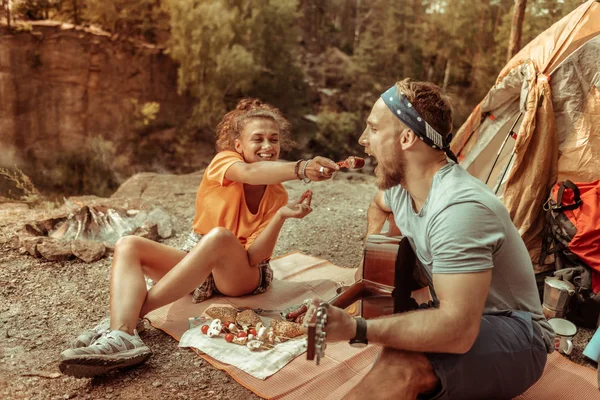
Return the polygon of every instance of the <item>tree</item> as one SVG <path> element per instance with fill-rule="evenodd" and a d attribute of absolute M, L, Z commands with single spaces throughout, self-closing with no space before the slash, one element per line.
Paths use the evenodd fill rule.
<path fill-rule="evenodd" d="M 507 61 L 509 61 L 513 56 L 517 54 L 521 47 L 521 40 L 523 24 L 527 2 L 526 0 L 515 0 L 515 4 L 513 13 L 513 17 L 510 38 L 507 53 Z"/>
<path fill-rule="evenodd" d="M 168 11 L 164 4 L 159 0 L 86 0 L 83 15 L 85 20 L 97 25 L 110 32 L 130 37 L 139 37 L 146 41 L 153 43 L 157 43 L 163 35 L 164 32 L 168 32 L 169 26 L 169 16 Z M 74 14 L 77 8 L 72 7 Z M 74 5 L 78 3 L 74 0 L 69 0 L 74 2 Z"/>
<path fill-rule="evenodd" d="M 58 0 L 20 0 L 15 6 L 15 14 L 19 16 L 20 18 L 30 20 L 40 20 L 49 19 L 58 8 L 60 1 Z"/>
<path fill-rule="evenodd" d="M 12 27 L 11 26 L 11 14 L 10 10 L 11 6 L 10 4 L 10 0 L 2 0 L 2 8 L 5 12 L 7 23 L 8 28 Z"/>

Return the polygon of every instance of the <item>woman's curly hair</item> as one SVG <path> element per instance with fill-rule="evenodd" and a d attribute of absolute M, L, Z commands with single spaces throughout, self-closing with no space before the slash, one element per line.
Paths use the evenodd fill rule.
<path fill-rule="evenodd" d="M 280 146 L 282 150 L 290 150 L 295 144 L 290 135 L 291 125 L 283 115 L 280 110 L 255 98 L 244 98 L 238 102 L 236 108 L 225 115 L 222 120 L 217 126 L 216 133 L 216 148 L 217 152 L 227 150 L 234 150 L 234 145 L 235 139 L 240 138 L 241 133 L 246 123 L 253 118 L 258 118 L 269 119 L 273 121 L 278 125 L 280 132 Z"/>

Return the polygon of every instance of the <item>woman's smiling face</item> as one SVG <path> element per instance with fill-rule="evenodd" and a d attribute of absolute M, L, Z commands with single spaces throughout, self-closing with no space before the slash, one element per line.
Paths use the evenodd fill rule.
<path fill-rule="evenodd" d="M 276 161 L 280 153 L 280 130 L 278 124 L 273 120 L 266 118 L 253 118 L 246 121 L 239 138 L 235 140 L 235 150 L 242 155 L 244 159 L 247 163 L 251 163 L 259 161 Z"/>

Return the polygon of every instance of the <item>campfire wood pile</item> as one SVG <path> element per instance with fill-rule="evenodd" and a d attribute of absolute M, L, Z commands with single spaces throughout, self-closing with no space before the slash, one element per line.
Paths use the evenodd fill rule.
<path fill-rule="evenodd" d="M 147 209 L 128 209 L 99 204 L 93 205 L 88 205 L 77 203 L 78 208 L 70 212 L 42 220 L 26 223 L 16 236 L 17 245 L 22 253 L 28 253 L 35 257 L 55 261 L 63 261 L 76 257 L 88 263 L 99 260 L 108 252 L 112 251 L 117 240 L 126 235 L 136 235 L 156 241 L 170 237 L 174 233 L 170 215 L 159 208 Z"/>

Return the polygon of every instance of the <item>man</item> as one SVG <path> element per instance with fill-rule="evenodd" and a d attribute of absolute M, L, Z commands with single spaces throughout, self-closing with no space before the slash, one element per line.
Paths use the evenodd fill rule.
<path fill-rule="evenodd" d="M 407 237 L 430 284 L 434 307 L 367 321 L 361 318 L 353 319 L 344 311 L 330 305 L 328 309 L 327 341 L 351 340 L 355 343 L 367 342 L 384 346 L 372 369 L 346 397 L 352 399 L 376 398 L 405 399 L 425 398 L 438 399 L 509 399 L 523 392 L 539 379 L 546 363 L 547 353 L 553 350 L 553 332 L 543 315 L 529 254 L 505 207 L 488 188 L 458 165 L 449 147 L 452 125 L 452 111 L 447 97 L 433 84 L 403 80 L 385 92 L 373 107 L 359 141 L 368 154 L 377 158 L 377 184 L 380 190 L 368 210 L 368 234 L 380 232 L 390 212 L 400 232 Z M 314 314 L 314 305 L 308 315 Z"/>

